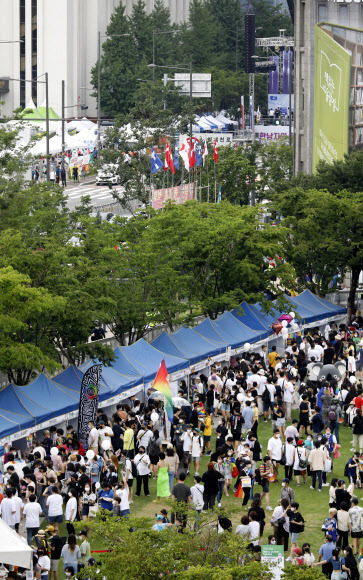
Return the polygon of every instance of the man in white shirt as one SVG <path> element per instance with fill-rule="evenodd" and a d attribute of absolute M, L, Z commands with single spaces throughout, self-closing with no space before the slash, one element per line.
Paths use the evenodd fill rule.
<path fill-rule="evenodd" d="M 286 441 L 288 437 L 292 437 L 294 441 L 295 446 L 296 445 L 299 438 L 299 433 L 296 427 L 298 423 L 298 422 L 295 418 L 292 422 L 292 424 L 285 429 L 285 439 Z"/>
<path fill-rule="evenodd" d="M 100 421 L 98 431 L 99 441 L 101 449 L 103 449 L 102 444 L 105 440 L 110 441 L 111 445 L 110 449 L 112 449 L 112 445 L 111 438 L 114 434 L 111 428 L 102 421 Z"/>
<path fill-rule="evenodd" d="M 192 505 L 198 515 L 202 511 L 204 503 L 203 497 L 204 491 L 204 485 L 201 484 L 201 477 L 198 475 L 194 475 L 194 485 L 190 489 L 192 500 Z"/>
<path fill-rule="evenodd" d="M 94 451 L 95 454 L 98 454 L 98 439 L 99 435 L 97 430 L 93 421 L 89 421 L 88 425 L 90 430 L 88 437 L 88 448 Z"/>
<path fill-rule="evenodd" d="M 137 487 L 135 496 L 139 497 L 141 493 L 141 488 L 143 483 L 144 489 L 144 493 L 146 497 L 150 496 L 148 485 L 148 482 L 150 470 L 149 467 L 150 463 L 150 459 L 146 452 L 145 448 L 140 445 L 138 454 L 134 457 L 134 462 L 137 468 Z"/>
<path fill-rule="evenodd" d="M 189 425 L 187 427 L 187 431 L 182 434 L 180 438 L 180 439 L 183 443 L 183 457 L 184 465 L 187 470 L 187 474 L 189 474 L 189 470 L 191 459 L 191 452 L 193 435 L 192 431 L 192 427 L 193 426 Z"/>
<path fill-rule="evenodd" d="M 40 453 L 41 459 L 43 462 L 46 454 L 46 452 L 45 448 L 38 444 L 37 445 L 33 450 L 33 454 L 37 453 L 38 451 L 39 455 Z"/>
<path fill-rule="evenodd" d="M 285 404 L 286 410 L 286 420 L 289 421 L 291 420 L 291 414 L 293 398 L 296 389 L 295 385 L 296 381 L 296 377 L 291 377 L 291 379 L 285 382 L 283 386 L 283 399 Z"/>
<path fill-rule="evenodd" d="M 53 525 L 57 534 L 59 530 L 59 524 L 63 522 L 63 497 L 59 492 L 57 487 L 53 486 L 51 489 L 51 495 L 47 497 L 46 503 L 48 510 L 48 519 L 49 523 Z"/>
<path fill-rule="evenodd" d="M 315 344 L 316 343 L 312 342 L 310 347 L 308 350 L 307 357 L 310 362 L 312 359 L 312 357 L 314 357 L 316 362 L 320 362 L 321 360 L 321 352 L 317 349 L 315 348 Z"/>
<path fill-rule="evenodd" d="M 5 491 L 5 496 L 0 505 L 2 519 L 6 523 L 13 529 L 15 529 L 16 517 L 16 506 L 13 498 L 14 496 L 14 490 L 11 488 L 7 488 Z"/>
<path fill-rule="evenodd" d="M 23 502 L 21 498 L 15 493 L 13 494 L 12 501 L 14 502 L 16 514 L 15 512 L 15 529 L 19 534 L 19 526 L 21 519 L 21 515 L 23 504 Z"/>
<path fill-rule="evenodd" d="M 29 503 L 23 507 L 23 515 L 25 515 L 25 525 L 27 532 L 27 541 L 29 546 L 31 546 L 33 536 L 37 534 L 39 530 L 40 522 L 39 517 L 42 512 L 42 509 L 40 505 L 36 500 L 36 495 L 32 493 L 29 497 Z"/>
<path fill-rule="evenodd" d="M 137 436 L 137 442 L 139 446 L 139 447 L 143 447 L 146 449 L 148 449 L 150 443 L 153 438 L 153 433 L 151 427 L 150 427 L 146 424 L 144 424 L 142 428 L 138 431 Z"/>
<path fill-rule="evenodd" d="M 279 429 L 275 428 L 273 433 L 273 437 L 269 439 L 267 448 L 273 468 L 276 478 L 278 474 L 278 466 L 281 460 L 282 456 L 282 443 L 280 435 Z"/>

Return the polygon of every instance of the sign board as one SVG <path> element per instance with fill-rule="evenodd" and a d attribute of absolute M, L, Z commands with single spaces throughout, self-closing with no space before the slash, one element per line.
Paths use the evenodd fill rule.
<path fill-rule="evenodd" d="M 261 125 L 255 125 L 254 130 L 255 128 L 255 138 L 259 139 L 276 140 L 283 137 L 288 137 L 289 133 L 289 127 L 281 125 L 269 125 L 265 126 Z M 293 126 L 291 129 L 293 135 Z"/>
<path fill-rule="evenodd" d="M 9 83 L 10 77 L 2 77 L 4 78 L 0 78 L 0 94 L 7 93 L 10 91 Z"/>
<path fill-rule="evenodd" d="M 194 195 L 193 184 L 186 183 L 181 186 L 172 187 L 160 189 L 154 189 L 152 193 L 152 207 L 155 209 L 161 209 L 168 200 L 172 201 L 177 204 L 180 204 L 190 200 L 194 199 Z"/>
<path fill-rule="evenodd" d="M 315 65 L 314 88 L 314 115 L 313 138 L 313 171 L 320 160 L 330 163 L 342 158 L 348 151 L 349 109 L 350 76 L 351 66 L 351 56 L 341 45 L 334 41 L 328 33 L 316 24 L 315 29 Z"/>
<path fill-rule="evenodd" d="M 287 115 L 289 106 L 289 94 L 268 94 L 268 110 L 273 109 L 275 110 L 279 107 L 283 115 Z M 292 93 L 291 98 L 291 108 L 294 112 L 294 96 Z"/>
<path fill-rule="evenodd" d="M 261 545 L 261 560 L 263 563 L 270 564 L 273 575 L 273 580 L 280 580 L 284 567 L 284 546 L 278 545 Z"/>
<path fill-rule="evenodd" d="M 204 74 L 194 73 L 192 75 L 192 96 L 198 98 L 211 98 L 211 73 Z M 190 92 L 190 74 L 186 73 L 182 74 L 176 73 L 174 78 L 175 86 L 179 88 L 179 90 L 182 95 L 189 96 Z"/>
<path fill-rule="evenodd" d="M 212 133 L 193 133 L 193 139 L 196 138 L 197 142 L 201 141 L 201 143 L 208 142 L 208 149 L 209 155 L 213 155 L 213 150 L 210 149 L 210 145 L 213 145 L 216 140 L 218 146 L 231 145 L 233 142 L 233 132 L 223 133 L 214 132 Z M 189 135 L 182 134 L 179 138 L 179 144 L 183 143 L 188 136 Z"/>

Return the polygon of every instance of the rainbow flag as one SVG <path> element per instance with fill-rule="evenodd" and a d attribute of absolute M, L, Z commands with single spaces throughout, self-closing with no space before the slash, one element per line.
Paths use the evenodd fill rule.
<path fill-rule="evenodd" d="M 156 390 L 162 393 L 165 397 L 165 407 L 166 413 L 171 424 L 173 423 L 173 407 L 172 398 L 167 369 L 165 363 L 164 358 L 161 363 L 152 386 L 152 389 Z"/>

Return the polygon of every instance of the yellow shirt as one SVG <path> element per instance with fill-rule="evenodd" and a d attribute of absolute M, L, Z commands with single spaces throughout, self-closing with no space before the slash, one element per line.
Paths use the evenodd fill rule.
<path fill-rule="evenodd" d="M 124 447 L 123 445 L 124 451 L 134 450 L 134 431 L 130 428 L 124 432 Z"/>
<path fill-rule="evenodd" d="M 275 351 L 273 351 L 269 353 L 267 357 L 270 365 L 273 369 L 275 367 L 277 363 L 276 362 L 277 352 Z"/>
<path fill-rule="evenodd" d="M 212 432 L 211 423 L 211 418 L 209 415 L 205 420 L 205 424 L 204 435 L 209 436 L 211 436 Z"/>

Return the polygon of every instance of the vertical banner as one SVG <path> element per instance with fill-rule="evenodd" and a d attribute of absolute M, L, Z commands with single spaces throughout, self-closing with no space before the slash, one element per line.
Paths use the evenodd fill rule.
<path fill-rule="evenodd" d="M 245 128 L 244 117 L 244 95 L 242 95 L 241 98 L 241 129 L 243 129 Z"/>
<path fill-rule="evenodd" d="M 269 59 L 270 62 L 275 62 L 276 65 L 276 69 L 269 72 L 269 94 L 278 94 L 279 90 L 279 56 L 270 56 Z"/>
<path fill-rule="evenodd" d="M 78 423 L 78 432 L 79 440 L 83 445 L 86 450 L 87 447 L 87 443 L 89 431 L 88 424 L 90 420 L 96 423 L 99 398 L 99 393 L 102 371 L 102 365 L 98 364 L 91 367 L 86 371 L 83 377 L 81 386 L 80 397 Z"/>
<path fill-rule="evenodd" d="M 289 65 L 290 51 L 283 51 L 283 94 L 289 94 L 289 69 L 290 69 Z"/>

